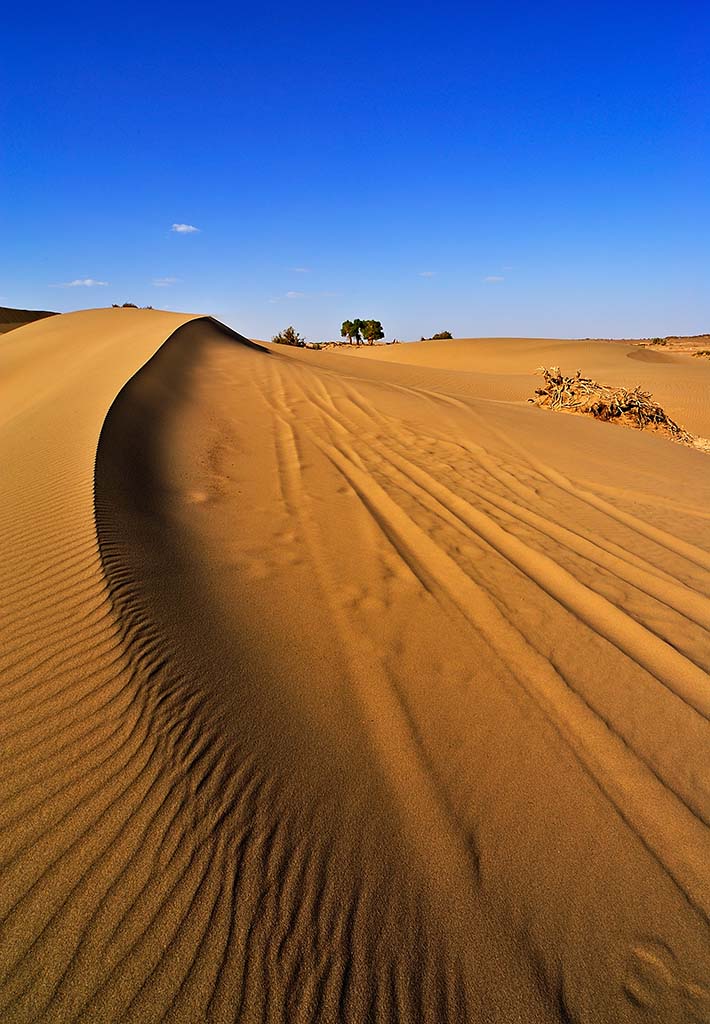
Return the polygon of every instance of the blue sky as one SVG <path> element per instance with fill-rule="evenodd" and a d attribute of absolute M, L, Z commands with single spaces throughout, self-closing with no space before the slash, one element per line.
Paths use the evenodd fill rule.
<path fill-rule="evenodd" d="M 368 3 L 344 8 L 331 4 L 207 4 L 45 5 L 5 15 L 0 76 L 0 304 L 66 310 L 126 301 L 214 313 L 251 337 L 267 337 L 290 322 L 313 340 L 336 336 L 343 318 L 381 318 L 389 338 L 411 339 L 447 328 L 457 335 L 637 336 L 710 331 L 710 64 L 708 3 Z"/>

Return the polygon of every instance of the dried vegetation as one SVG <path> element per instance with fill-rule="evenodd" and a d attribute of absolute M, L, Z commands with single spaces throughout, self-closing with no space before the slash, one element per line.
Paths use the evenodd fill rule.
<path fill-rule="evenodd" d="M 540 367 L 536 372 L 543 377 L 543 385 L 535 390 L 535 397 L 528 401 L 548 409 L 586 414 L 600 420 L 616 422 L 637 429 L 649 429 L 663 434 L 674 441 L 710 452 L 710 442 L 691 434 L 667 415 L 650 394 L 637 387 L 632 390 L 604 385 L 582 375 L 578 368 L 574 376 L 565 376 L 558 367 Z"/>

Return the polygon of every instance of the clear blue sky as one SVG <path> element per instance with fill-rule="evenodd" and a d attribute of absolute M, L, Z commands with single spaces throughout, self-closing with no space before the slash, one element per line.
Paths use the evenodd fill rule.
<path fill-rule="evenodd" d="M 250 336 L 267 337 L 290 322 L 313 340 L 336 336 L 343 318 L 379 317 L 389 337 L 414 338 L 446 328 L 459 335 L 635 336 L 710 331 L 710 61 L 710 7 L 707 2 L 511 3 L 189 4 L 158 2 L 138 5 L 43 4 L 12 7 L 3 17 L 0 75 L 0 304 L 65 310 L 126 301 L 214 313 Z M 192 225 L 200 231 L 173 231 L 173 224 Z"/>

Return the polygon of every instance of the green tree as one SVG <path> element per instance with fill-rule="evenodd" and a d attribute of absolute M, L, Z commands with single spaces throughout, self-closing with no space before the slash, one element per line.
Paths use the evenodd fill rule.
<path fill-rule="evenodd" d="M 349 340 L 349 344 L 353 344 L 353 338 L 356 333 L 354 325 L 351 320 L 347 320 L 343 322 L 341 329 L 341 336 L 345 338 L 346 336 Z"/>
<path fill-rule="evenodd" d="M 279 344 L 301 347 L 305 347 L 305 339 L 297 332 L 293 326 L 289 326 L 278 334 L 272 338 L 272 342 Z"/>
<path fill-rule="evenodd" d="M 363 339 L 363 335 L 364 321 L 358 318 L 357 318 L 352 321 L 354 331 L 354 335 L 357 345 L 361 344 Z"/>
<path fill-rule="evenodd" d="M 442 331 L 432 335 L 432 340 L 448 340 L 452 339 L 452 334 L 448 331 Z"/>
<path fill-rule="evenodd" d="M 376 341 L 383 339 L 385 335 L 380 321 L 371 319 L 363 322 L 361 330 L 363 338 L 371 345 Z"/>

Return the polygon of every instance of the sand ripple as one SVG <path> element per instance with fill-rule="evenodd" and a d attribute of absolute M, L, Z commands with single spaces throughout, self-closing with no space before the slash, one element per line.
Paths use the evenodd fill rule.
<path fill-rule="evenodd" d="M 260 348 L 209 320 L 146 311 L 110 310 L 55 317 L 4 337 L 0 361 L 13 385 L 0 415 L 3 454 L 0 689 L 0 1017 L 10 1022 L 129 1021 L 704 1021 L 709 1019 L 710 799 L 707 763 L 710 649 L 710 489 L 704 456 L 630 431 L 607 431 L 597 423 L 549 417 L 504 395 L 523 367 L 500 367 L 489 392 L 476 374 Z"/>

